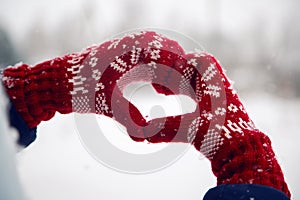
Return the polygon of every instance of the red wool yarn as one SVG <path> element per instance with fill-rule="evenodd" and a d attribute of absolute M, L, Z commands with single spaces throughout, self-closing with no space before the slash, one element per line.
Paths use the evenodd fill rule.
<path fill-rule="evenodd" d="M 280 190 L 290 197 L 289 191 L 282 172 L 273 152 L 270 139 L 255 127 L 218 61 L 211 55 L 207 53 L 186 53 L 177 42 L 151 31 L 141 31 L 88 48 L 81 52 L 68 55 L 43 62 L 33 66 L 22 64 L 6 68 L 3 72 L 3 83 L 7 93 L 16 108 L 29 127 L 35 127 L 42 121 L 51 119 L 57 111 L 64 114 L 73 112 L 84 113 L 97 113 L 113 118 L 125 126 L 130 137 L 136 142 L 146 140 L 152 143 L 171 142 L 179 142 L 190 143 L 211 161 L 212 169 L 217 178 L 217 184 L 258 184 L 270 186 Z M 197 104 L 197 108 L 194 112 L 183 115 L 154 119 L 150 121 L 146 121 L 137 108 L 123 97 L 123 90 L 128 84 L 139 81 L 150 82 L 158 92 L 166 95 L 177 94 L 189 95 Z"/>

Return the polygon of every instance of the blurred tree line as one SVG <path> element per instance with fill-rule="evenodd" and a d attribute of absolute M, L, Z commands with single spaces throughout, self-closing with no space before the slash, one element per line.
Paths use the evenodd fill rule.
<path fill-rule="evenodd" d="M 17 63 L 18 57 L 14 47 L 13 46 L 9 37 L 5 31 L 5 30 L 0 28 L 0 42 L 1 46 L 0 51 L 0 68 L 4 68 L 5 66 L 14 64 L 16 61 Z"/>
<path fill-rule="evenodd" d="M 177 10 L 170 10 L 168 15 L 164 22 L 167 25 L 161 27 L 177 30 L 185 34 L 190 36 L 204 46 L 206 50 L 216 56 L 227 70 L 229 75 L 236 83 L 236 87 L 240 92 L 253 93 L 261 91 L 270 93 L 285 97 L 300 97 L 300 58 L 299 54 L 300 50 L 300 28 L 299 23 L 300 15 L 297 10 L 300 4 L 299 1 L 294 0 L 289 2 L 289 13 L 283 13 L 280 21 L 276 22 L 275 30 L 269 25 L 275 21 L 266 20 L 263 16 L 258 15 L 256 19 L 256 23 L 248 26 L 247 24 L 236 34 L 232 35 L 225 31 L 222 22 L 222 5 L 220 0 L 213 0 L 206 4 L 207 13 L 213 13 L 206 16 L 214 25 L 204 30 L 194 22 L 179 22 L 178 17 Z M 121 13 L 116 18 L 112 25 L 105 16 L 101 16 L 101 9 L 105 6 L 90 0 L 82 4 L 80 11 L 74 14 L 65 16 L 50 30 L 42 17 L 36 19 L 30 24 L 30 28 L 24 32 L 24 37 L 17 49 L 21 56 L 19 57 L 14 50 L 13 46 L 4 30 L 0 30 L 0 62 L 1 66 L 13 64 L 21 58 L 26 62 L 33 64 L 39 61 L 79 50 L 94 43 L 99 43 L 117 33 L 128 29 L 144 27 L 150 25 L 144 22 L 139 16 L 147 9 L 141 1 L 131 0 L 126 1 Z"/>

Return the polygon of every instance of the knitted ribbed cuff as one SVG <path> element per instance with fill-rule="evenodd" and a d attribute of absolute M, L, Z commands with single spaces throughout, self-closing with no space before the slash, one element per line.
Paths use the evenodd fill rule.
<path fill-rule="evenodd" d="M 257 130 L 253 130 L 246 133 L 242 136 L 237 136 L 229 140 L 225 140 L 219 150 L 211 160 L 213 173 L 217 176 L 218 185 L 225 184 L 256 184 L 269 186 L 284 192 L 287 196 L 291 196 L 290 192 L 284 179 L 282 171 L 275 157 L 269 137 Z"/>
<path fill-rule="evenodd" d="M 67 81 L 72 75 L 67 70 L 68 65 L 67 60 L 67 56 L 63 58 L 57 58 L 53 60 L 44 62 L 34 66 L 30 66 L 25 64 L 21 64 L 11 67 L 6 68 L 3 72 L 2 82 L 8 95 L 13 103 L 16 109 L 30 128 L 35 127 L 42 121 L 48 120 L 53 117 L 56 111 L 63 113 L 70 113 L 72 109 L 70 90 L 72 90 L 73 85 Z"/>

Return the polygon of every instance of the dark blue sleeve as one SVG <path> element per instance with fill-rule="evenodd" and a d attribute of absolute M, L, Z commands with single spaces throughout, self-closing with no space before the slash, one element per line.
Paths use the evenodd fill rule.
<path fill-rule="evenodd" d="M 203 199 L 204 200 L 258 200 L 289 200 L 289 198 L 282 192 L 274 188 L 262 185 L 248 184 L 230 184 L 226 185 L 220 185 L 216 187 L 209 190 L 205 195 Z"/>
<path fill-rule="evenodd" d="M 33 142 L 36 138 L 37 127 L 31 128 L 29 128 L 25 122 L 16 110 L 12 102 L 9 102 L 8 109 L 9 121 L 9 125 L 17 129 L 19 136 L 18 140 L 18 144 L 24 147 L 26 147 Z"/>

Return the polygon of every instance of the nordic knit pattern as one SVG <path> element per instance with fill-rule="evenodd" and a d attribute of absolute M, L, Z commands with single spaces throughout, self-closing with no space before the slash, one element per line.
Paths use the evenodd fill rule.
<path fill-rule="evenodd" d="M 9 96 L 20 114 L 29 127 L 35 127 L 42 121 L 51 119 L 57 111 L 61 113 L 97 113 L 113 118 L 125 126 L 130 137 L 135 141 L 142 141 L 147 140 L 152 143 L 169 142 L 180 142 L 191 143 L 211 161 L 213 171 L 217 178 L 218 184 L 232 184 L 241 183 L 260 184 L 270 186 L 282 191 L 290 197 L 290 193 L 284 179 L 283 174 L 273 152 L 269 138 L 257 129 L 249 117 L 218 61 L 211 55 L 207 53 L 186 53 L 178 43 L 154 32 L 148 31 L 141 31 L 88 48 L 81 52 L 68 55 L 43 62 L 34 66 L 22 64 L 6 68 L 3 73 L 3 83 Z M 138 81 L 150 82 L 157 91 L 166 95 L 177 94 L 189 95 L 198 105 L 196 111 L 185 115 L 154 119 L 148 122 L 143 118 L 138 109 L 124 98 L 122 92 L 126 85 Z"/>

